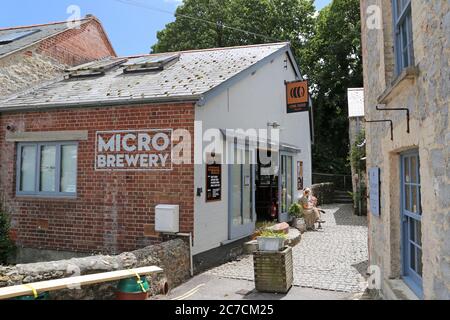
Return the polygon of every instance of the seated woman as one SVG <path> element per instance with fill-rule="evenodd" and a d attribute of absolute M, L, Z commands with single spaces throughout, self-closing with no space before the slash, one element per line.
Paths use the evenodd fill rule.
<path fill-rule="evenodd" d="M 304 214 L 306 226 L 307 229 L 311 230 L 315 230 L 315 223 L 318 222 L 318 229 L 322 229 L 321 223 L 325 223 L 321 218 L 319 209 L 316 207 L 317 201 L 316 197 L 312 197 L 311 191 L 308 187 L 303 190 L 303 196 L 299 200 L 300 204 L 304 210 Z"/>

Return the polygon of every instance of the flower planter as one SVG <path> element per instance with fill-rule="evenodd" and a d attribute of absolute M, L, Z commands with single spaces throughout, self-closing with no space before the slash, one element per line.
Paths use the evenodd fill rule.
<path fill-rule="evenodd" d="M 282 251 L 274 252 L 260 251 L 256 251 L 253 256 L 254 266 L 255 287 L 257 291 L 263 292 L 280 293 L 287 293 L 293 285 L 293 268 L 292 247 L 287 247 Z"/>
<path fill-rule="evenodd" d="M 276 237 L 258 237 L 257 239 L 258 243 L 258 247 L 259 251 L 263 251 L 274 252 L 280 251 L 283 249 L 285 240 L 284 238 Z"/>

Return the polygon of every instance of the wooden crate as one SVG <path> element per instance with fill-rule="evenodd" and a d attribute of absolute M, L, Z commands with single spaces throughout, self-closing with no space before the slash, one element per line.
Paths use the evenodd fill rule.
<path fill-rule="evenodd" d="M 280 293 L 287 293 L 292 286 L 293 280 L 293 270 L 292 247 L 286 247 L 283 251 L 277 252 L 273 252 L 255 251 L 253 255 L 254 263 L 255 286 L 257 291 L 263 292 Z"/>

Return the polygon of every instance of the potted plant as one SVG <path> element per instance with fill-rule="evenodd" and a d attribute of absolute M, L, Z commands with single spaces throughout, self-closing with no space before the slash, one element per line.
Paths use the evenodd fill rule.
<path fill-rule="evenodd" d="M 298 203 L 294 203 L 289 207 L 288 214 L 290 215 L 293 227 L 297 228 L 298 223 L 301 222 L 299 219 L 303 219 L 303 209 Z"/>
<path fill-rule="evenodd" d="M 262 231 L 259 237 L 257 237 L 259 251 L 268 251 L 273 252 L 280 251 L 284 248 L 284 244 L 286 237 L 287 236 L 283 233 L 277 232 L 270 230 L 266 230 Z"/>

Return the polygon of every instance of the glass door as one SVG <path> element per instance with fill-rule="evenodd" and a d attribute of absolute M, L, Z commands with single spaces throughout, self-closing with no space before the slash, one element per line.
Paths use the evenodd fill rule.
<path fill-rule="evenodd" d="M 422 219 L 421 196 L 420 165 L 418 151 L 403 154 L 401 157 L 401 183 L 402 205 L 402 232 L 403 278 L 410 288 L 421 298 L 423 294 L 422 285 L 422 228 L 421 223 Z"/>
<path fill-rule="evenodd" d="M 279 218 L 280 222 L 289 220 L 288 214 L 288 210 L 294 200 L 293 183 L 293 156 L 287 155 L 281 155 L 280 185 L 281 183 L 280 190 L 281 195 L 280 197 L 281 201 L 280 210 L 280 216 Z"/>
<path fill-rule="evenodd" d="M 235 154 L 237 159 L 243 159 L 242 164 L 236 161 L 234 165 L 230 165 L 230 218 L 229 239 L 235 239 L 249 235 L 254 231 L 256 218 L 254 201 L 255 197 L 254 193 L 255 187 L 254 189 L 255 178 L 253 160 L 254 152 L 235 148 Z"/>

